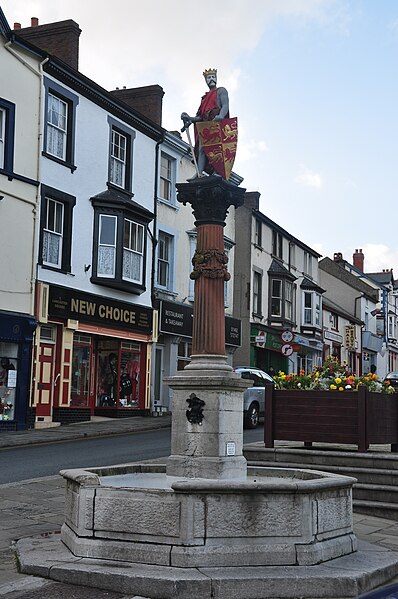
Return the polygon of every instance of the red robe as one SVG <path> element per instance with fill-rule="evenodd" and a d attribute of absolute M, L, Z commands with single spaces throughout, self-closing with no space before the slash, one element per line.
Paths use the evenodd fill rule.
<path fill-rule="evenodd" d="M 197 112 L 197 116 L 200 116 L 202 121 L 208 121 L 213 120 L 215 116 L 219 114 L 221 108 L 218 106 L 217 99 L 218 88 L 214 88 L 206 92 L 202 97 L 201 102 Z M 195 147 L 194 149 L 196 158 L 198 157 L 199 149 L 199 144 L 197 131 L 195 126 Z M 211 174 L 215 171 L 212 165 L 208 164 L 204 170 L 209 174 Z M 225 116 L 225 118 L 229 118 L 229 111 Z"/>

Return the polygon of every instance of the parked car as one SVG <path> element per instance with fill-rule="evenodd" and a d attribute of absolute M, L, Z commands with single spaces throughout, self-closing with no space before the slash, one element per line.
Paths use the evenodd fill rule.
<path fill-rule="evenodd" d="M 265 391 L 266 385 L 272 385 L 275 381 L 269 374 L 255 367 L 236 367 L 233 371 L 244 379 L 248 379 L 253 381 L 253 386 L 248 388 L 244 393 L 244 427 L 247 428 L 252 429 L 257 427 L 259 423 L 259 418 L 264 416 L 265 406 Z"/>
<path fill-rule="evenodd" d="M 386 383 L 388 380 L 393 388 L 398 391 L 398 371 L 395 371 L 388 373 L 384 380 Z"/>

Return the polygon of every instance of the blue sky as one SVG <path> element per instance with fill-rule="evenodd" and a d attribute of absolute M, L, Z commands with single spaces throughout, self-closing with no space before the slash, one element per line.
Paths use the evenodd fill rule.
<path fill-rule="evenodd" d="M 218 67 L 219 84 L 228 88 L 232 116 L 237 116 L 239 123 L 239 145 L 234 170 L 244 177 L 243 187 L 261 192 L 261 211 L 322 255 L 331 256 L 339 250 L 349 262 L 356 247 L 365 252 L 365 270 L 369 272 L 391 267 L 398 279 L 398 212 L 396 205 L 398 170 L 398 91 L 397 74 L 398 52 L 398 0 L 225 0 L 219 2 L 184 0 L 112 0 L 112 11 L 104 0 L 0 0 L 1 5 L 11 26 L 16 21 L 28 27 L 32 16 L 38 17 L 41 24 L 71 18 L 80 24 L 80 70 L 107 89 L 124 86 L 131 87 L 157 83 L 165 89 L 163 126 L 171 130 L 180 128 L 180 112 L 196 112 L 201 94 L 206 91 L 202 74 L 203 68 Z"/>

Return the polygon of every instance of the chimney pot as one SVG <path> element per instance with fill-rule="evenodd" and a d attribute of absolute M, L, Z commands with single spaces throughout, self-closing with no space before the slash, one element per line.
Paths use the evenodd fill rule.
<path fill-rule="evenodd" d="M 364 272 L 364 255 L 362 251 L 362 249 L 356 249 L 354 254 L 353 255 L 353 265 L 362 272 Z"/>
<path fill-rule="evenodd" d="M 32 17 L 31 20 L 31 27 L 37 27 L 39 23 L 39 19 L 36 17 Z"/>
<path fill-rule="evenodd" d="M 15 22 L 14 25 L 14 30 L 20 30 L 21 28 L 21 23 L 17 22 Z"/>

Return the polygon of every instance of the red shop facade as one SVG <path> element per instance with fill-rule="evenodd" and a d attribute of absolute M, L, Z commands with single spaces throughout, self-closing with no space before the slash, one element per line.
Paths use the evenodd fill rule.
<path fill-rule="evenodd" d="M 126 417 L 149 413 L 150 400 L 149 396 L 150 364 L 151 353 L 149 347 L 152 337 L 152 308 L 116 300 L 54 285 L 37 283 L 37 316 L 38 324 L 35 341 L 31 407 L 37 428 L 87 420 L 93 415 L 113 417 Z"/>

